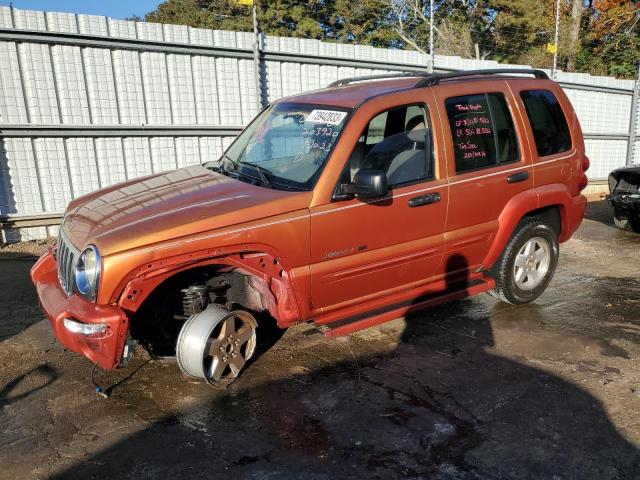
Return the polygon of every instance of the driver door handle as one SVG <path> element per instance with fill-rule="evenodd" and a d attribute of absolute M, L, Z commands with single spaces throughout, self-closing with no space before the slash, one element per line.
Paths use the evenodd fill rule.
<path fill-rule="evenodd" d="M 412 208 L 430 204 L 438 202 L 441 200 L 441 195 L 437 192 L 429 194 L 422 195 L 411 198 L 408 203 L 409 207 Z"/>

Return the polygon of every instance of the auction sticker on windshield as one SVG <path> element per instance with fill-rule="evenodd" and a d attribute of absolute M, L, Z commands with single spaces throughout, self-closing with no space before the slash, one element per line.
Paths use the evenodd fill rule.
<path fill-rule="evenodd" d="M 342 111 L 324 110 L 314 109 L 306 119 L 307 122 L 320 123 L 328 125 L 337 125 L 341 123 L 344 119 L 348 113 Z"/>

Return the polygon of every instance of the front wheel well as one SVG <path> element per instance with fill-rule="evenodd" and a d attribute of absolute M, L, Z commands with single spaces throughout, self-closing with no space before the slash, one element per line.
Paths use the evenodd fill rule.
<path fill-rule="evenodd" d="M 275 299 L 264 279 L 255 276 L 239 268 L 226 265 L 204 265 L 181 271 L 167 278 L 155 287 L 132 316 L 130 323 L 130 333 L 132 338 L 138 341 L 153 355 L 158 357 L 173 356 L 178 335 L 185 321 L 192 315 L 201 311 L 210 304 L 218 304 L 230 310 L 242 309 L 251 312 L 261 324 L 272 330 L 277 323 L 270 312 L 274 307 Z"/>

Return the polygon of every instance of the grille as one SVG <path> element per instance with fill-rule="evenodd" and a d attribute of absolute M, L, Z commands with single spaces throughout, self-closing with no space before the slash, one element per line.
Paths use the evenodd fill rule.
<path fill-rule="evenodd" d="M 58 237 L 56 256 L 58 277 L 60 285 L 68 297 L 73 293 L 74 287 L 74 281 L 73 277 L 75 266 L 79 253 L 79 252 L 68 240 L 63 233 L 62 227 L 60 228 L 59 239 Z"/>

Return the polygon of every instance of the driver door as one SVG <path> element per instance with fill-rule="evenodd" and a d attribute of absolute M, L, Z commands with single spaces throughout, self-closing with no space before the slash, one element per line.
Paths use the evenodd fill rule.
<path fill-rule="evenodd" d="M 444 249 L 444 227 L 446 219 L 448 193 L 444 169 L 437 168 L 429 107 L 424 102 L 395 107 L 372 115 L 345 165 L 341 183 L 350 181 L 360 168 L 383 170 L 387 173 L 390 189 L 387 197 L 372 200 L 346 199 L 311 208 L 311 283 L 313 308 L 326 310 L 356 303 L 397 290 L 417 286 L 440 272 Z"/>

